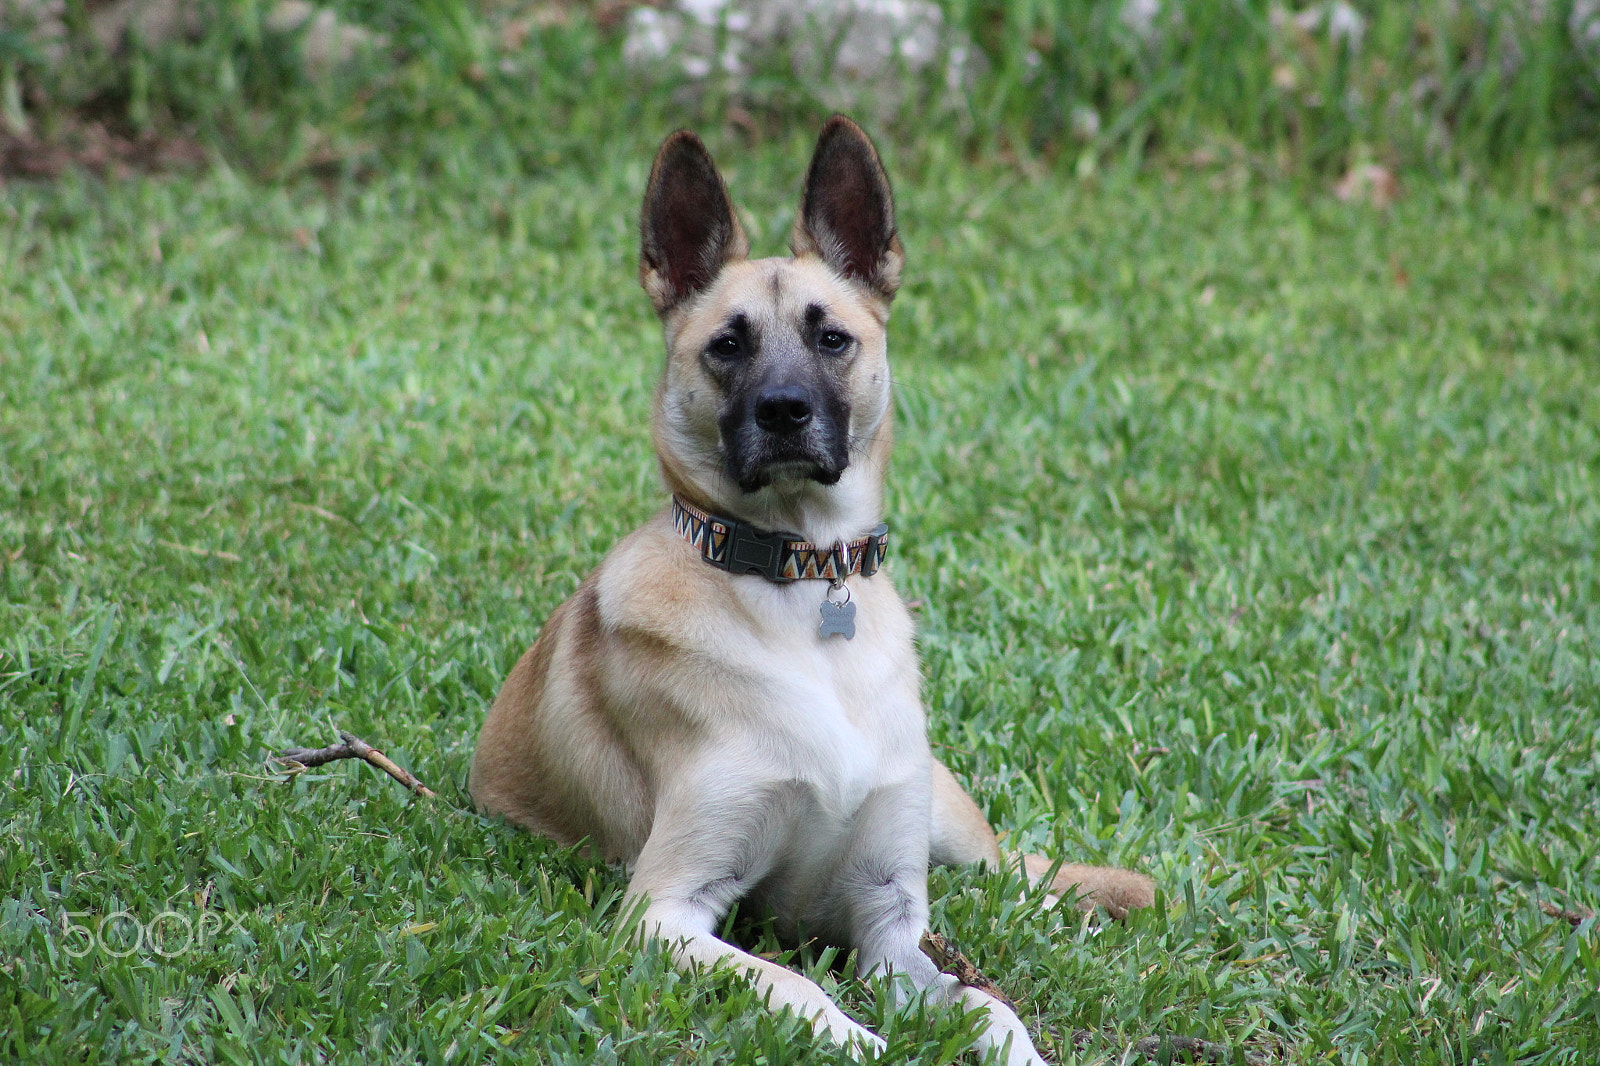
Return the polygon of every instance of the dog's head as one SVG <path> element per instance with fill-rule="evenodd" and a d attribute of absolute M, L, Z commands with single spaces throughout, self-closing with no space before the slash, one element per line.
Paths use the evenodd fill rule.
<path fill-rule="evenodd" d="M 877 521 L 888 451 L 890 386 L 885 328 L 903 260 L 887 178 L 872 144 L 856 124 L 837 116 L 824 126 L 809 168 L 791 240 L 792 258 L 748 259 L 748 244 L 721 178 L 701 141 L 687 130 L 670 136 L 656 157 L 642 211 L 641 281 L 664 324 L 668 360 L 656 400 L 652 433 L 669 488 L 694 502 L 770 528 L 793 530 L 823 541 L 859 532 Z"/>

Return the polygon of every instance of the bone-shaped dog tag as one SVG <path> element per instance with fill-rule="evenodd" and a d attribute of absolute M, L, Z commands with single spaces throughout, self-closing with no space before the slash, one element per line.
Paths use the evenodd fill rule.
<path fill-rule="evenodd" d="M 824 638 L 834 635 L 840 635 L 847 639 L 852 639 L 855 634 L 855 623 L 856 605 L 852 602 L 837 603 L 824 599 L 820 606 L 822 620 L 819 629 L 819 635 Z"/>

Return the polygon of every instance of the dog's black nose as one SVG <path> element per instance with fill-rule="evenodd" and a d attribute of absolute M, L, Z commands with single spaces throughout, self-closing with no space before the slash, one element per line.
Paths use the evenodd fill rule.
<path fill-rule="evenodd" d="M 812 418 L 813 410 L 809 391 L 799 386 L 782 386 L 762 393 L 757 399 L 754 412 L 757 425 L 765 431 L 776 434 L 792 433 L 806 426 Z"/>

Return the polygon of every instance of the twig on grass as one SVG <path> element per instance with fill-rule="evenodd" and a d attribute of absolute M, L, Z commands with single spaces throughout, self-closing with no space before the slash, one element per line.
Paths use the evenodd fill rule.
<path fill-rule="evenodd" d="M 1129 1049 L 1133 1054 L 1164 1062 L 1207 1063 L 1229 1061 L 1233 1055 L 1231 1047 L 1195 1037 L 1176 1035 L 1154 1035 L 1137 1040 Z M 937 932 L 925 931 L 920 944 L 922 950 L 940 970 L 953 976 L 963 984 L 991 994 L 1016 1011 L 1016 1003 L 977 968 L 952 941 Z M 1088 1030 L 1074 1030 L 1070 1042 L 1079 1051 L 1086 1049 L 1099 1038 L 1111 1036 Z M 1245 1066 L 1264 1066 L 1271 1061 L 1270 1057 L 1251 1051 L 1244 1051 Z"/>
<path fill-rule="evenodd" d="M 1197 1037 L 1164 1035 L 1146 1037 L 1135 1042 L 1132 1048 L 1134 1052 L 1162 1062 L 1189 1062 L 1193 1063 L 1230 1061 L 1231 1057 L 1229 1046 L 1208 1041 Z M 1268 1062 L 1264 1057 L 1246 1052 L 1244 1059 L 1248 1066 L 1255 1066 Z"/>
<path fill-rule="evenodd" d="M 356 524 L 346 517 L 319 506 L 295 501 L 289 501 L 291 507 L 307 511 L 329 521 L 355 526 Z"/>
<path fill-rule="evenodd" d="M 1128 1048 L 1128 1054 L 1155 1060 L 1159 1063 L 1204 1063 L 1233 1061 L 1234 1057 L 1229 1045 L 1208 1041 L 1197 1037 L 1160 1035 L 1142 1038 Z M 1286 1052 L 1284 1046 L 1276 1045 L 1266 1054 L 1248 1050 L 1243 1051 L 1244 1066 L 1266 1066 L 1285 1057 Z M 1109 1038 L 1112 1034 L 1080 1029 L 1072 1033 L 1071 1042 L 1075 1051 L 1082 1052 L 1088 1050 L 1100 1039 Z"/>
<path fill-rule="evenodd" d="M 232 562 L 242 562 L 242 557 L 234 553 L 218 549 L 210 549 L 188 545 L 157 538 L 156 543 L 167 548 L 203 557 L 214 558 Z"/>
<path fill-rule="evenodd" d="M 341 759 L 359 758 L 381 770 L 414 793 L 436 799 L 435 793 L 413 775 L 396 764 L 382 753 L 352 734 L 340 730 L 341 743 L 318 749 L 294 747 L 273 756 L 273 760 L 284 766 L 288 772 L 295 773 Z"/>
<path fill-rule="evenodd" d="M 1136 743 L 1129 756 L 1141 773 L 1150 762 L 1157 758 L 1170 754 L 1170 748 L 1161 746 L 1145 749 Z"/>
<path fill-rule="evenodd" d="M 976 988 L 996 997 L 1014 1010 L 1017 1006 L 1000 988 L 982 974 L 971 960 L 966 957 L 952 941 L 940 934 L 925 930 L 920 943 L 921 949 L 935 964 L 940 970 L 953 976 L 963 985 Z"/>
<path fill-rule="evenodd" d="M 1549 901 L 1541 900 L 1537 903 L 1543 913 L 1552 918 L 1564 920 L 1575 927 L 1585 921 L 1596 917 L 1596 912 L 1588 907 L 1582 907 L 1564 908 Z"/>

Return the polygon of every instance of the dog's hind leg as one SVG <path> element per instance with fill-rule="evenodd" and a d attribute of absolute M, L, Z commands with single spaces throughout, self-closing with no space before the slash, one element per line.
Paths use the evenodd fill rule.
<path fill-rule="evenodd" d="M 965 865 L 980 862 L 998 869 L 1002 861 L 997 839 L 985 816 L 949 770 L 935 758 L 932 765 L 932 818 L 930 840 L 930 861 L 940 865 Z"/>

